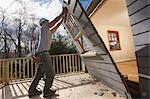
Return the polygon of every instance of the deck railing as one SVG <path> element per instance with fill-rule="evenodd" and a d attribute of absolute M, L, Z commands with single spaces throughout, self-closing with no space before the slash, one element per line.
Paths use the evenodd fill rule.
<path fill-rule="evenodd" d="M 2 84 L 7 83 L 11 81 L 22 80 L 32 78 L 36 70 L 36 64 L 31 57 L 24 57 L 22 58 L 16 58 L 4 59 L 0 59 L 0 84 Z M 62 55 L 52 55 L 51 57 L 54 70 L 56 75 L 60 75 L 68 73 L 71 73 L 84 72 L 85 69 L 83 64 L 78 54 L 66 54 Z"/>

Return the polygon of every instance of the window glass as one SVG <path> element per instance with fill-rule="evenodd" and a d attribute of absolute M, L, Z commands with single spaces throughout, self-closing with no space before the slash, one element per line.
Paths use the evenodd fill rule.
<path fill-rule="evenodd" d="M 110 49 L 110 51 L 121 50 L 120 44 L 119 35 L 118 31 L 108 31 L 108 37 Z"/>

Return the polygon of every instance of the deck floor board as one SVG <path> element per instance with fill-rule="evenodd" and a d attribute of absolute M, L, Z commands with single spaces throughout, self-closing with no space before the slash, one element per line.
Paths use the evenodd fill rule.
<path fill-rule="evenodd" d="M 85 73 L 84 74 L 82 73 L 83 74 L 73 75 L 65 76 L 55 77 L 52 89 L 58 90 L 55 92 L 60 96 L 54 96 L 49 99 L 125 99 L 124 97 L 120 97 L 119 93 L 115 98 L 111 93 L 114 92 L 116 92 L 99 82 L 93 83 L 93 81 L 89 74 Z M 28 97 L 28 90 L 31 83 L 32 82 L 28 80 L 25 82 L 17 82 L 11 83 L 11 84 L 6 86 L 1 89 L 0 90 L 0 99 L 44 99 L 42 95 L 31 98 Z M 38 88 L 41 90 L 43 90 L 44 82 L 42 79 L 39 83 Z M 99 93 L 102 92 L 105 94 L 102 96 L 100 96 Z M 104 89 L 105 90 L 110 90 L 108 91 L 100 91 Z M 95 94 L 96 93 L 98 94 Z"/>

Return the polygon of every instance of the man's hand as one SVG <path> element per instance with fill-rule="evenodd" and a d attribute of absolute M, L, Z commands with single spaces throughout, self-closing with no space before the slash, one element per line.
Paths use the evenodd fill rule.
<path fill-rule="evenodd" d="M 63 7 L 63 13 L 66 14 L 68 13 L 68 8 L 67 7 Z"/>
<path fill-rule="evenodd" d="M 37 56 L 32 56 L 32 57 L 34 61 L 34 62 L 38 62 L 41 61 L 41 58 Z"/>
<path fill-rule="evenodd" d="M 65 23 L 67 18 L 67 14 L 64 14 L 63 17 L 64 23 Z"/>
<path fill-rule="evenodd" d="M 67 7 L 63 7 L 63 12 L 64 14 L 63 17 L 65 23 L 66 21 L 68 11 Z"/>

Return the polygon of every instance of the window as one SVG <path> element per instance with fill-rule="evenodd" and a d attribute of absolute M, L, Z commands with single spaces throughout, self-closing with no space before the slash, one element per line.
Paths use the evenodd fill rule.
<path fill-rule="evenodd" d="M 119 32 L 117 31 L 108 30 L 108 37 L 110 49 L 110 51 L 121 50 L 119 36 Z"/>
<path fill-rule="evenodd" d="M 87 38 L 83 35 L 82 34 L 81 39 L 80 37 L 78 41 L 80 42 L 80 46 L 81 46 L 84 52 L 82 53 L 92 50 L 91 45 L 90 47 L 88 40 L 87 42 Z"/>
<path fill-rule="evenodd" d="M 74 39 L 75 40 L 80 53 L 82 53 L 82 54 L 89 51 L 93 49 L 91 45 L 90 45 L 88 40 L 84 35 L 84 34 L 81 29 L 81 26 L 80 28 L 72 15 L 69 16 L 68 24 L 66 24 L 67 28 L 71 30 L 69 30 L 71 33 L 71 35 Z"/>

